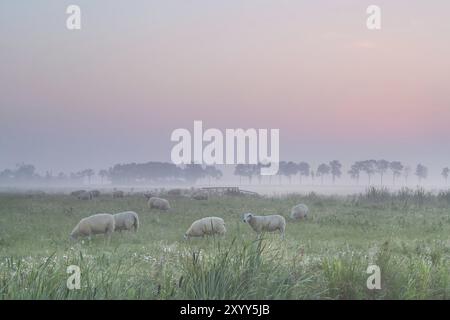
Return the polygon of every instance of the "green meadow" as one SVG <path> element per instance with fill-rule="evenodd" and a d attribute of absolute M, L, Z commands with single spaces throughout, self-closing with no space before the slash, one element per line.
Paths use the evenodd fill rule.
<path fill-rule="evenodd" d="M 305 195 L 294 194 L 276 197 L 251 197 L 213 196 L 204 202 L 181 197 L 167 197 L 173 209 L 167 213 L 148 209 L 145 197 L 135 195 L 114 199 L 108 194 L 89 201 L 81 201 L 69 195 L 57 194 L 0 194 L 0 299 L 450 299 L 450 193 L 431 194 L 421 190 L 402 190 L 394 194 L 373 188 L 362 194 L 351 196 L 321 196 L 313 193 Z M 102 235 L 76 242 L 68 240 L 69 233 L 80 219 L 95 213 L 115 213 L 128 210 L 136 211 L 141 219 L 138 233 L 130 232 L 114 233 L 108 245 Z M 244 212 L 252 212 L 259 215 L 280 214 L 287 219 L 286 236 L 283 241 L 277 233 L 257 236 L 250 227 L 241 220 Z M 186 230 L 194 220 L 206 216 L 220 216 L 226 221 L 227 233 L 224 237 L 195 238 L 187 241 L 182 238 Z M 381 289 L 369 290 L 367 286 L 367 269 L 371 264 L 380 267 Z M 80 266 L 80 289 L 69 290 L 67 286 L 67 268 L 71 265 Z M 289 218 L 290 208 L 300 202 L 309 206 L 310 214 L 306 220 L 293 221 Z"/>

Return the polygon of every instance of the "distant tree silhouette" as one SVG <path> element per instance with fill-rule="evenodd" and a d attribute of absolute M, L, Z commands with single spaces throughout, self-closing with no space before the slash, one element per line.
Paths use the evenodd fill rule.
<path fill-rule="evenodd" d="M 82 175 L 88 178 L 88 184 L 91 184 L 91 178 L 94 174 L 94 170 L 90 169 L 86 169 L 82 171 Z"/>
<path fill-rule="evenodd" d="M 196 183 L 196 181 L 205 177 L 206 173 L 202 166 L 203 165 L 193 163 L 191 164 L 187 164 L 184 169 L 183 171 L 183 175 L 186 180 L 187 181 L 191 183 Z"/>
<path fill-rule="evenodd" d="M 309 164 L 305 162 L 300 162 L 297 166 L 297 170 L 299 174 L 299 181 L 301 185 L 302 183 L 302 177 L 308 177 L 310 174 L 311 169 Z"/>
<path fill-rule="evenodd" d="M 441 174 L 445 180 L 446 185 L 448 182 L 448 178 L 450 173 L 450 169 L 447 167 L 443 168 L 443 169 Z"/>
<path fill-rule="evenodd" d="M 341 177 L 342 173 L 341 168 L 342 168 L 342 164 L 337 160 L 334 160 L 329 163 L 333 184 L 335 183 L 335 179 Z"/>
<path fill-rule="evenodd" d="M 380 184 L 382 187 L 383 183 L 383 177 L 386 172 L 389 168 L 389 161 L 382 159 L 381 160 L 377 160 L 375 164 L 376 171 L 380 176 Z"/>
<path fill-rule="evenodd" d="M 359 182 L 360 174 L 363 169 L 362 162 L 360 161 L 358 161 L 353 164 L 352 164 L 351 168 L 348 172 L 348 173 L 352 179 L 356 180 L 357 184 L 359 184 Z"/>
<path fill-rule="evenodd" d="M 419 184 L 421 183 L 423 179 L 426 179 L 428 174 L 428 170 L 427 167 L 421 164 L 418 164 L 416 168 L 416 172 L 415 173 L 419 180 Z"/>
<path fill-rule="evenodd" d="M 98 172 L 100 173 L 98 173 L 101 179 L 101 184 L 103 184 L 104 180 L 108 175 L 108 171 L 104 169 L 103 169 Z"/>
<path fill-rule="evenodd" d="M 406 166 L 403 171 L 403 175 L 405 180 L 405 185 L 409 184 L 408 183 L 408 179 L 410 174 L 411 174 L 412 168 L 410 166 Z"/>
<path fill-rule="evenodd" d="M 298 170 L 298 166 L 293 162 L 291 161 L 287 162 L 285 161 L 281 161 L 279 165 L 279 174 L 281 179 L 281 176 L 285 176 L 289 179 L 289 183 L 292 183 L 292 176 L 297 174 Z"/>
<path fill-rule="evenodd" d="M 403 164 L 399 161 L 393 161 L 389 163 L 389 169 L 391 170 L 393 178 L 393 185 L 395 185 L 395 182 L 396 178 L 400 177 L 401 174 L 404 168 Z"/>
<path fill-rule="evenodd" d="M 323 180 L 324 176 L 328 175 L 330 173 L 331 169 L 329 165 L 324 163 L 323 163 L 321 164 L 320 164 L 317 170 L 316 175 L 320 177 L 321 177 L 321 183 L 323 186 Z"/>
<path fill-rule="evenodd" d="M 206 175 L 208 179 L 208 183 L 211 184 L 211 179 L 213 178 L 217 180 L 218 180 L 222 177 L 223 173 L 213 165 L 207 165 L 204 170 Z"/>
<path fill-rule="evenodd" d="M 371 183 L 371 179 L 372 175 L 376 172 L 376 160 L 365 160 L 360 163 L 362 171 L 364 171 L 368 177 L 368 182 L 370 186 Z"/>

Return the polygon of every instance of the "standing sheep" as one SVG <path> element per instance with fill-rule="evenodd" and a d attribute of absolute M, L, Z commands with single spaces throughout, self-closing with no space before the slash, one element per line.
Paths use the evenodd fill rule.
<path fill-rule="evenodd" d="M 192 194 L 191 198 L 195 200 L 208 200 L 208 195 L 206 192 L 198 191 L 197 191 Z"/>
<path fill-rule="evenodd" d="M 115 190 L 114 192 L 113 190 L 112 197 L 115 198 L 123 198 L 124 196 L 124 192 L 119 190 Z"/>
<path fill-rule="evenodd" d="M 89 192 L 85 191 L 81 193 L 77 196 L 79 200 L 91 200 L 92 198 L 92 194 Z"/>
<path fill-rule="evenodd" d="M 203 237 L 206 235 L 215 235 L 213 234 L 223 235 L 226 233 L 226 229 L 224 219 L 217 217 L 206 217 L 201 219 L 194 221 L 186 232 L 184 238 L 188 240 L 191 237 Z"/>
<path fill-rule="evenodd" d="M 100 196 L 100 194 L 101 194 L 99 190 L 91 190 L 90 193 L 92 197 L 92 198 L 96 198 Z"/>
<path fill-rule="evenodd" d="M 307 218 L 308 213 L 309 211 L 308 207 L 304 204 L 299 204 L 291 208 L 291 218 L 295 220 L 300 219 Z"/>
<path fill-rule="evenodd" d="M 78 190 L 71 192 L 70 196 L 71 195 L 78 198 L 79 195 L 84 193 L 87 191 L 85 190 Z"/>
<path fill-rule="evenodd" d="M 133 211 L 127 211 L 125 212 L 121 212 L 113 215 L 115 223 L 115 231 L 130 230 L 134 229 L 136 233 L 139 227 L 139 219 L 137 213 Z"/>
<path fill-rule="evenodd" d="M 92 235 L 99 234 L 105 234 L 109 243 L 111 235 L 114 231 L 115 227 L 115 223 L 113 215 L 105 213 L 100 213 L 84 218 L 78 223 L 70 234 L 70 238 L 74 240 L 78 239 L 79 237 L 83 237 L 88 236 L 90 241 Z"/>
<path fill-rule="evenodd" d="M 150 209 L 156 208 L 157 209 L 166 211 L 170 209 L 171 209 L 169 202 L 165 199 L 156 197 L 151 197 L 148 201 L 148 205 Z"/>
<path fill-rule="evenodd" d="M 258 234 L 262 232 L 270 232 L 279 231 L 282 238 L 284 239 L 286 222 L 284 217 L 280 215 L 257 216 L 251 213 L 246 213 L 243 217 L 243 221 L 249 224 L 254 231 Z"/>

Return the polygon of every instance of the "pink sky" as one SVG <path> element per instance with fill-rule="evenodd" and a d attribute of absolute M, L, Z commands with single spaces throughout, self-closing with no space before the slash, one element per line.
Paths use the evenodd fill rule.
<path fill-rule="evenodd" d="M 22 161 L 34 163 L 42 168 L 53 167 L 70 170 L 86 166 L 103 167 L 122 161 L 168 160 L 171 146 L 170 133 L 178 127 L 191 128 L 194 120 L 202 120 L 207 127 L 228 128 L 279 128 L 281 132 L 281 157 L 296 160 L 327 161 L 340 157 L 349 161 L 372 157 L 404 160 L 416 163 L 423 160 L 439 165 L 450 164 L 450 150 L 448 140 L 450 133 L 450 25 L 448 21 L 450 1 L 377 1 L 382 10 L 382 31 L 368 31 L 365 25 L 367 4 L 363 1 L 227 1 L 221 4 L 198 0 L 187 3 L 183 1 L 107 1 L 78 1 L 83 13 L 83 30 L 71 33 L 65 29 L 65 11 L 68 1 L 12 2 L 0 4 L 0 116 L 0 143 L 3 153 L 0 159 L 0 169 Z"/>

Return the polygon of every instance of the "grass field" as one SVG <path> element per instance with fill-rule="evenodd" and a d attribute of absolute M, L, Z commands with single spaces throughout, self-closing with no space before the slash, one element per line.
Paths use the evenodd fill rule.
<path fill-rule="evenodd" d="M 0 298 L 5 299 L 431 299 L 450 299 L 450 203 L 448 195 L 434 196 L 418 191 L 400 192 L 394 195 L 377 190 L 372 190 L 363 195 L 343 197 L 321 196 L 311 194 L 306 196 L 294 195 L 274 198 L 230 197 L 212 197 L 207 201 L 197 201 L 184 198 L 169 197 L 173 210 L 167 213 L 147 209 L 145 198 L 137 196 L 114 199 L 106 195 L 91 201 L 80 201 L 68 195 L 38 195 L 0 194 Z M 136 211 L 140 215 L 141 227 L 137 233 L 115 233 L 109 246 L 100 235 L 90 241 L 70 242 L 67 235 L 81 218 L 100 212 L 114 213 L 126 210 Z M 259 240 L 250 227 L 242 222 L 241 215 L 244 211 L 259 214 L 283 214 L 287 219 L 286 237 L 283 241 L 278 234 L 266 234 Z M 195 239 L 186 242 L 182 237 L 193 220 L 206 216 L 219 216 L 225 219 L 228 231 L 224 238 Z M 290 208 L 301 201 L 310 207 L 310 216 L 306 221 L 293 222 L 288 217 Z M 379 266 L 381 271 L 381 290 L 367 290 L 367 267 L 372 264 Z M 81 267 L 81 290 L 68 290 L 66 284 L 69 275 L 66 270 L 70 264 Z"/>

